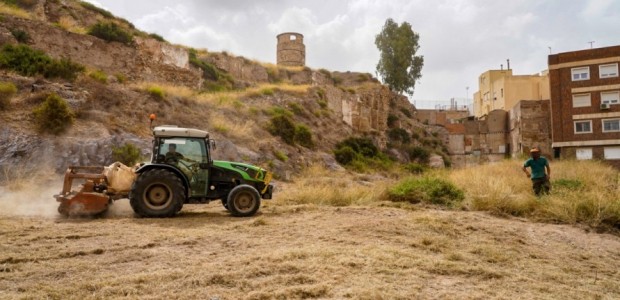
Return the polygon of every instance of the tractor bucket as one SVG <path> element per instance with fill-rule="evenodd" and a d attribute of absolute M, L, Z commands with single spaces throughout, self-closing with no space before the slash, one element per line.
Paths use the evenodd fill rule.
<path fill-rule="evenodd" d="M 63 188 L 60 194 L 54 196 L 60 204 L 58 210 L 63 216 L 93 216 L 105 212 L 108 208 L 112 200 L 109 196 L 103 193 L 101 186 L 105 186 L 106 177 L 103 173 L 104 167 L 84 167 L 70 166 L 65 173 Z M 84 180 L 84 182 L 80 187 L 80 191 L 72 191 L 72 187 L 74 179 Z"/>

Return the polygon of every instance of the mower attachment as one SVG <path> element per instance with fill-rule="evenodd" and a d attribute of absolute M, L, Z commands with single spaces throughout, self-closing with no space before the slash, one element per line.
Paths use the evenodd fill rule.
<path fill-rule="evenodd" d="M 70 166 L 65 173 L 63 188 L 60 194 L 54 196 L 60 204 L 58 209 L 59 213 L 65 216 L 93 216 L 105 212 L 108 208 L 112 200 L 111 197 L 104 193 L 106 186 L 106 177 L 103 173 L 105 167 L 90 167 Z M 80 187 L 80 191 L 71 191 L 74 178 L 84 180 L 84 182 Z"/>

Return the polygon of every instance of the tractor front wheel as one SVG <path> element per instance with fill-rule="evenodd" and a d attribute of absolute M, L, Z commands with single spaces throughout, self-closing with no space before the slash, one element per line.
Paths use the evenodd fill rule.
<path fill-rule="evenodd" d="M 140 174 L 133 185 L 129 195 L 130 203 L 135 213 L 143 217 L 172 217 L 181 210 L 186 197 L 185 189 L 179 177 L 170 171 L 161 169 L 153 169 Z"/>
<path fill-rule="evenodd" d="M 228 209 L 233 216 L 240 217 L 245 217 L 254 215 L 258 210 L 260 206 L 261 198 L 259 192 L 255 188 L 251 186 L 246 184 L 241 184 L 232 189 L 228 195 L 227 203 Z"/>

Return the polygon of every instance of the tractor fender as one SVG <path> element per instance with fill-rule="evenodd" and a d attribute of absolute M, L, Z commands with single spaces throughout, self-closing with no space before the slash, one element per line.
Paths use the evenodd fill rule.
<path fill-rule="evenodd" d="M 186 195 L 189 195 L 189 180 L 183 172 L 176 168 L 166 164 L 160 164 L 154 163 L 156 164 L 146 164 L 142 166 L 135 171 L 135 173 L 139 175 L 140 174 L 153 169 L 164 169 L 169 171 L 173 173 L 178 176 L 181 180 L 185 189 Z"/>

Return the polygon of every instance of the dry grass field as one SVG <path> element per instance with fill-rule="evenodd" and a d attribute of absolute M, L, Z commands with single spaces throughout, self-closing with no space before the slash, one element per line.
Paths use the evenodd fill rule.
<path fill-rule="evenodd" d="M 389 183 L 358 175 L 330 174 L 322 170 L 309 170 L 313 177 L 278 185 L 274 200 L 265 202 L 259 214 L 250 218 L 232 218 L 217 201 L 208 205 L 186 205 L 178 217 L 170 219 L 142 219 L 134 217 L 127 200 L 117 201 L 105 218 L 87 219 L 63 219 L 55 214 L 56 203 L 50 196 L 61 187 L 56 181 L 40 183 L 41 191 L 28 182 L 0 187 L 0 299 L 108 299 L 113 298 L 180 299 L 299 299 L 303 298 L 376 299 L 620 299 L 620 237 L 613 233 L 595 233 L 588 224 L 564 225 L 534 222 L 529 216 L 517 217 L 510 215 L 467 210 L 476 198 L 474 191 L 468 191 L 462 207 L 450 209 L 423 204 L 395 203 L 382 200 L 381 192 Z M 308 192 L 316 186 L 316 200 Z"/>

